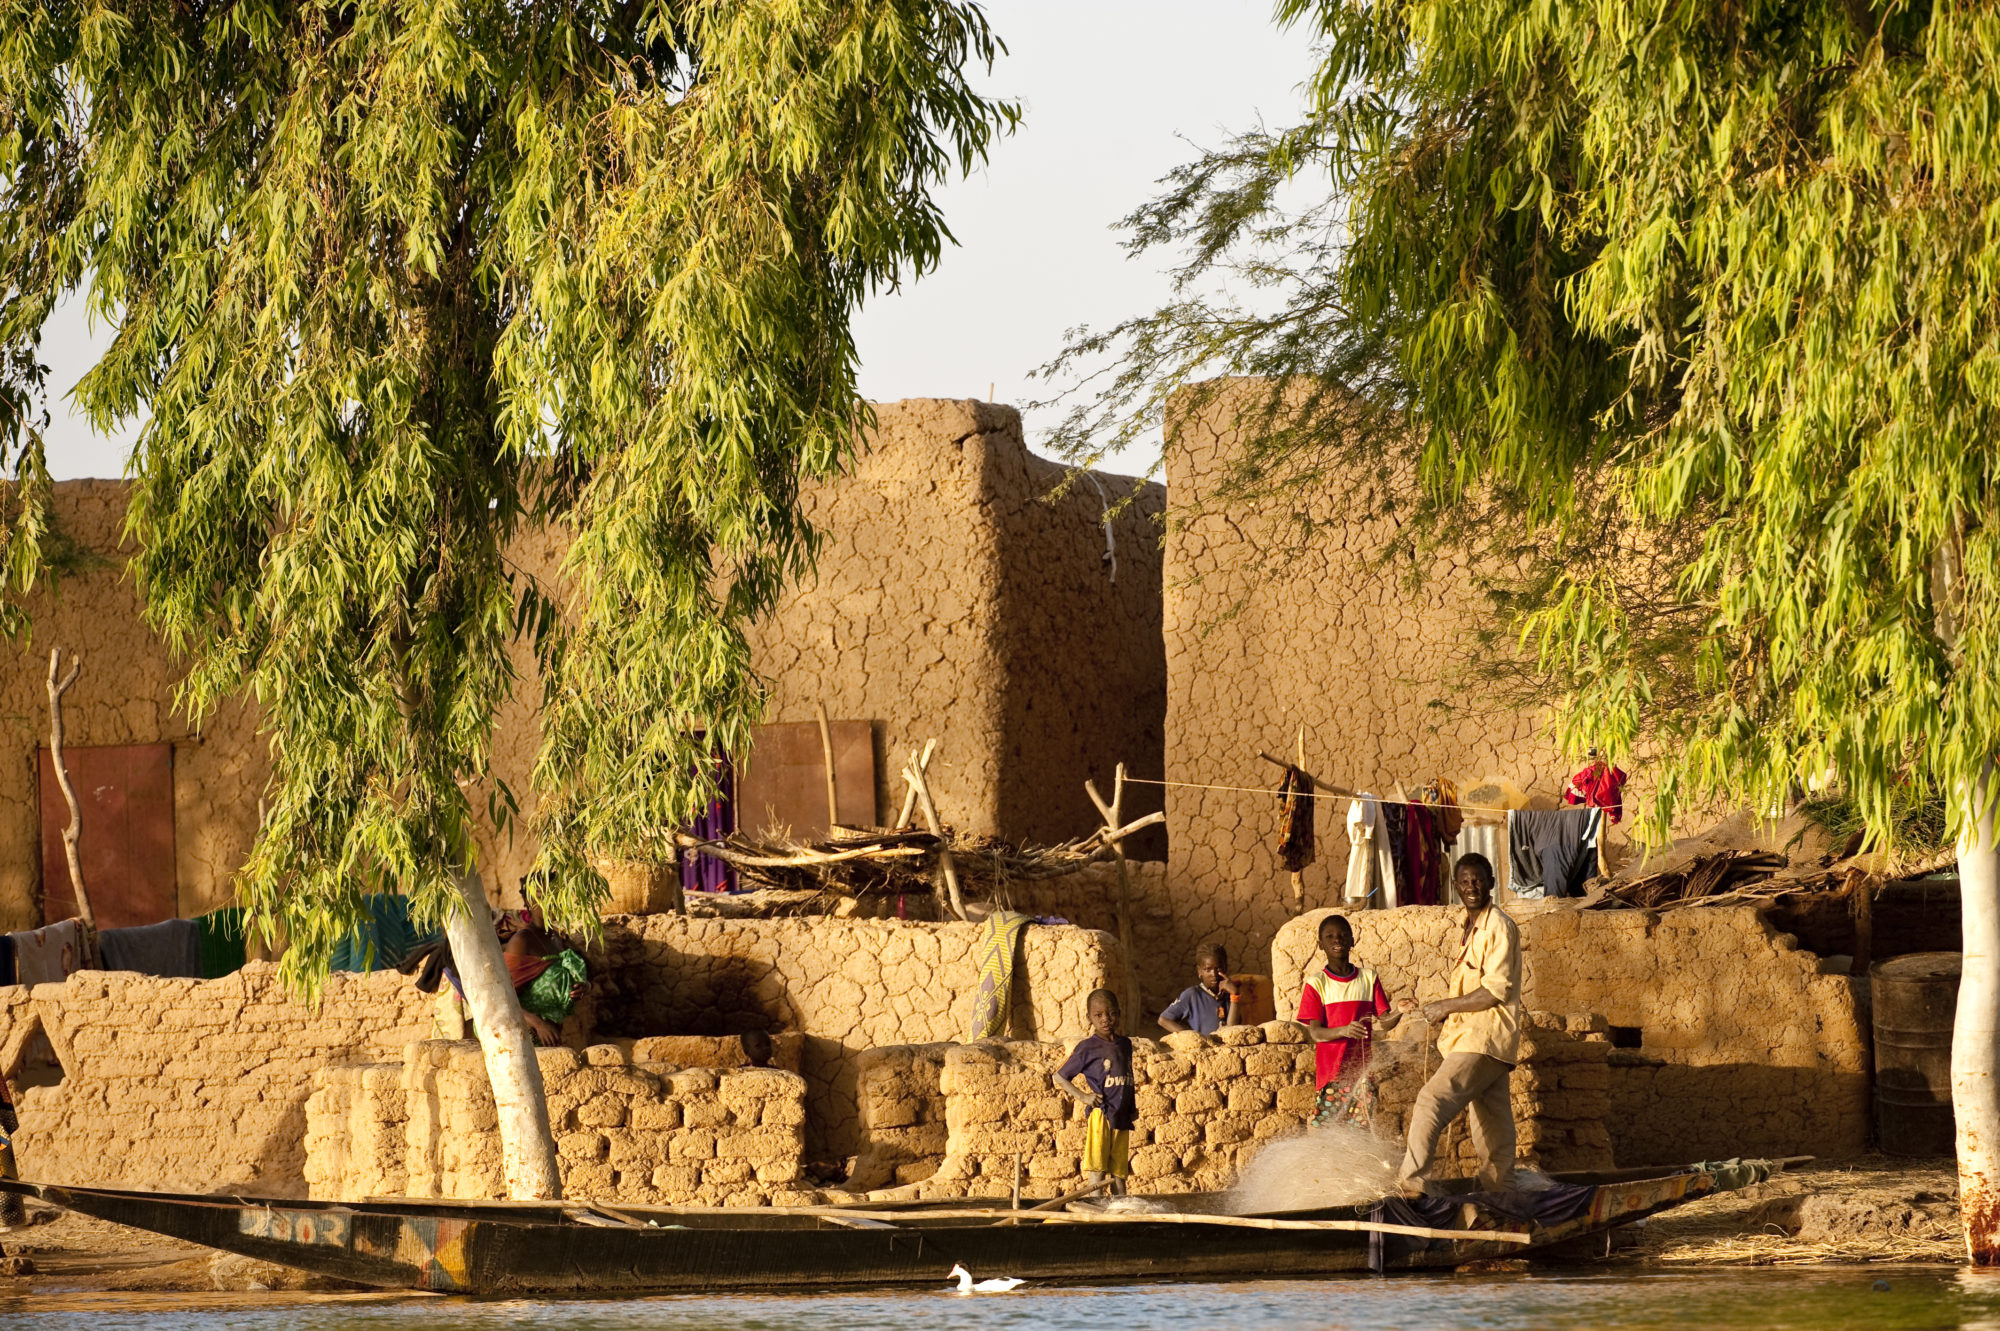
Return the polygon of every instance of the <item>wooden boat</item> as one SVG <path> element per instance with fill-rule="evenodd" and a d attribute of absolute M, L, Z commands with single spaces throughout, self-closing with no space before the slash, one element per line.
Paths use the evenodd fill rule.
<path fill-rule="evenodd" d="M 1582 1186 L 1569 1217 L 1549 1225 L 1512 1219 L 1475 1200 L 1451 1204 L 1448 1224 L 1414 1225 L 1371 1219 L 1368 1205 L 1255 1216 L 1220 1215 L 1215 1194 L 1149 1198 L 1161 1210 L 1011 1209 L 1005 1200 L 828 1207 L 712 1208 L 403 1200 L 339 1203 L 229 1196 L 196 1196 L 0 1180 L 0 1188 L 97 1218 L 330 1277 L 376 1287 L 490 1295 L 585 1295 L 946 1285 L 951 1266 L 1048 1283 L 1308 1277 L 1382 1270 L 1441 1268 L 1547 1251 L 1774 1172 L 1765 1162 L 1732 1162 L 1733 1169 L 1705 1166 L 1557 1176 L 1559 1183 Z"/>

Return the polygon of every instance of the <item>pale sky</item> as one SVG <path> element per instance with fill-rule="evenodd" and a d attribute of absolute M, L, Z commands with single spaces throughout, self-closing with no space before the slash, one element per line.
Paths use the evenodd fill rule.
<path fill-rule="evenodd" d="M 1292 121 L 1313 61 L 1302 36 L 1274 30 L 1270 0 L 987 0 L 987 13 L 1011 52 L 979 84 L 986 92 L 1023 103 L 1024 123 L 1014 136 L 996 145 L 987 168 L 941 193 L 946 219 L 959 243 L 929 278 L 868 304 L 857 320 L 863 391 L 869 398 L 974 397 L 1014 403 L 1050 396 L 1051 388 L 1027 376 L 1061 348 L 1066 330 L 1080 324 L 1106 325 L 1153 308 L 1167 295 L 1162 259 L 1129 260 L 1113 224 L 1154 193 L 1157 178 L 1236 128 Z M 121 476 L 132 433 L 105 439 L 68 411 L 67 392 L 109 339 L 106 329 L 91 330 L 73 301 L 49 321 L 42 353 L 53 370 L 49 467 L 58 478 Z M 1142 471 L 1152 458 L 1127 456 L 1110 463 L 1120 470 Z M 1041 421 L 1027 420 L 1031 448 Z"/>

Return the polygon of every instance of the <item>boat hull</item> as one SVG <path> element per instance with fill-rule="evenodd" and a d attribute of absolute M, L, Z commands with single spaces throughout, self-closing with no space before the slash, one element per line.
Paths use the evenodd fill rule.
<path fill-rule="evenodd" d="M 793 1290 L 944 1284 L 953 1265 L 1045 1283 L 1319 1277 L 1370 1271 L 1370 1232 L 1293 1219 L 1272 1221 L 1127 1215 L 1110 1218 L 1063 1214 L 1033 1219 L 1004 1212 L 744 1208 L 734 1211 L 549 1204 L 387 1202 L 343 1204 L 249 1198 L 205 1197 L 0 1181 L 4 1187 L 83 1214 L 336 1279 L 382 1288 L 490 1295 L 584 1295 Z M 1548 1227 L 1498 1220 L 1465 1206 L 1458 1230 L 1376 1259 L 1383 1269 L 1449 1268 L 1480 1260 L 1516 1257 L 1633 1221 L 1715 1189 L 1707 1173 L 1684 1173 L 1599 1185 L 1582 1215 Z"/>

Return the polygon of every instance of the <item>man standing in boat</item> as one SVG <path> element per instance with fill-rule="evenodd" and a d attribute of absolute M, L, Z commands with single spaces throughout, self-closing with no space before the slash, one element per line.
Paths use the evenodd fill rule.
<path fill-rule="evenodd" d="M 1481 1163 L 1482 1186 L 1504 1191 L 1514 1187 L 1516 1140 L 1510 1093 L 1510 1077 L 1519 1056 L 1521 1016 L 1521 954 L 1517 925 L 1493 901 L 1495 877 L 1491 862 L 1476 852 L 1459 859 L 1453 881 L 1465 911 L 1456 966 L 1450 980 L 1449 997 L 1420 1005 L 1426 1022 L 1443 1025 L 1437 1042 L 1442 1064 L 1420 1092 L 1410 1116 L 1406 1151 L 1398 1186 L 1408 1195 L 1421 1195 L 1443 1130 L 1469 1107 L 1471 1136 Z"/>

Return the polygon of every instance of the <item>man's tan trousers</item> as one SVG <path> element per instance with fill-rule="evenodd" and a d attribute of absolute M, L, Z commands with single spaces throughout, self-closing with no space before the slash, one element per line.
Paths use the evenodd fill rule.
<path fill-rule="evenodd" d="M 1481 1163 L 1480 1180 L 1498 1191 L 1514 1187 L 1516 1138 L 1510 1098 L 1510 1077 L 1514 1066 L 1483 1054 L 1459 1053 L 1447 1055 L 1438 1070 L 1423 1087 L 1411 1111 L 1405 1157 L 1399 1177 L 1404 1184 L 1425 1178 L 1432 1167 L 1440 1137 L 1448 1125 L 1469 1107 L 1471 1137 Z"/>

